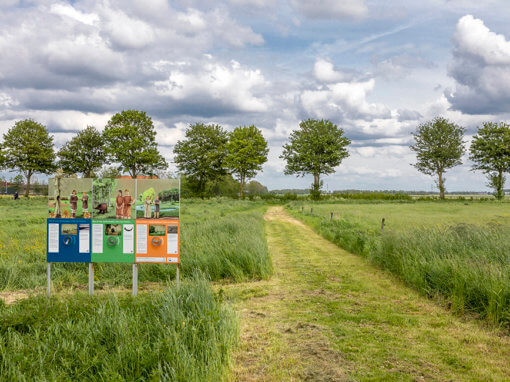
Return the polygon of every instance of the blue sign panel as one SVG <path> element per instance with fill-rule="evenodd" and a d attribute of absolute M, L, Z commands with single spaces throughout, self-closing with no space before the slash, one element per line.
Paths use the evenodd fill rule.
<path fill-rule="evenodd" d="M 90 236 L 91 224 L 91 219 L 47 219 L 47 262 L 91 262 L 90 242 L 91 240 Z"/>

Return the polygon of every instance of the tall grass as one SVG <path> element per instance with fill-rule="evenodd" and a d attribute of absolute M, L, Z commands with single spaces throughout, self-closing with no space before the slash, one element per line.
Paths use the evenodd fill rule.
<path fill-rule="evenodd" d="M 293 214 L 310 224 L 327 239 L 351 252 L 364 256 L 373 263 L 384 269 L 389 270 L 405 282 L 428 296 L 440 296 L 446 300 L 453 310 L 462 313 L 474 313 L 487 320 L 494 323 L 510 326 L 510 227 L 506 225 L 488 224 L 481 226 L 470 224 L 462 224 L 427 226 L 397 230 L 382 233 L 378 230 L 368 229 L 363 224 L 344 219 L 332 220 L 293 210 Z"/>
<path fill-rule="evenodd" d="M 264 204 L 255 202 L 214 199 L 209 201 L 193 200 L 184 200 L 181 204 L 181 276 L 187 278 L 197 269 L 201 270 L 213 280 L 227 279 L 236 281 L 266 278 L 271 275 L 271 262 L 265 241 L 263 225 Z M 0 200 L 0 290 L 30 289 L 45 286 L 46 273 L 46 198 L 25 200 Z M 131 264 L 103 264 L 99 263 L 95 265 L 96 287 L 101 288 L 108 286 L 129 286 L 131 282 Z M 87 283 L 87 268 L 86 264 L 62 263 L 53 265 L 52 280 L 55 289 L 73 287 Z M 160 264 L 142 264 L 139 268 L 139 282 L 160 282 L 175 278 L 176 269 L 174 265 Z"/>
<path fill-rule="evenodd" d="M 71 298 L 47 299 L 43 297 L 30 298 L 7 307 L 0 303 L 0 379 L 7 381 L 63 380 L 138 381 L 152 380 L 193 381 L 214 381 L 223 379 L 228 368 L 232 348 L 238 338 L 238 321 L 234 313 L 216 300 L 207 282 L 203 279 L 197 279 L 182 284 L 180 288 L 169 287 L 162 293 L 141 294 L 136 298 L 117 295 L 104 295 L 91 298 L 82 294 L 74 294 Z"/>

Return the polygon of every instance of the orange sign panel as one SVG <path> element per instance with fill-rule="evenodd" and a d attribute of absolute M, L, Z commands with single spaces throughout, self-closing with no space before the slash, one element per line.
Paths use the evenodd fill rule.
<path fill-rule="evenodd" d="M 136 240 L 135 263 L 179 263 L 179 240 L 180 232 L 178 219 L 136 219 Z"/>

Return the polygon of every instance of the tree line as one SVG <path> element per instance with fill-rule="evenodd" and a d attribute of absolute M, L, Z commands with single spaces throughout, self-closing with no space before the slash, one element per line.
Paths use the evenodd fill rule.
<path fill-rule="evenodd" d="M 16 122 L 4 135 L 0 147 L 0 167 L 17 171 L 25 177 L 27 186 L 24 194 L 28 195 L 32 176 L 37 173 L 52 174 L 58 167 L 66 174 L 81 174 L 85 177 L 95 177 L 102 168 L 101 176 L 118 176 L 125 172 L 134 178 L 140 175 L 155 175 L 168 169 L 168 163 L 158 150 L 158 141 L 152 120 L 144 111 L 126 110 L 112 116 L 101 133 L 93 125 L 81 130 L 55 153 L 52 137 L 45 126 L 31 119 Z M 238 126 L 229 132 L 217 124 L 193 123 L 185 130 L 185 139 L 177 141 L 174 147 L 174 161 L 184 181 L 184 187 L 190 196 L 204 197 L 211 193 L 233 193 L 232 188 L 238 186 L 238 196 L 244 197 L 247 186 L 250 194 L 268 190 L 259 183 L 249 180 L 255 177 L 267 160 L 269 149 L 261 130 L 253 126 Z M 284 174 L 301 176 L 312 175 L 313 181 L 310 191 L 312 199 L 320 199 L 323 182 L 321 176 L 334 173 L 336 168 L 349 154 L 347 149 L 351 142 L 345 135 L 342 128 L 328 120 L 307 119 L 300 122 L 299 127 L 290 134 L 288 142 L 284 144 L 280 158 L 285 160 Z M 416 153 L 417 161 L 413 166 L 422 173 L 436 177 L 441 199 L 445 197 L 445 175 L 448 170 L 462 163 L 462 156 L 466 151 L 464 138 L 465 128 L 441 117 L 420 124 L 413 134 L 415 143 L 409 147 Z M 510 172 L 510 124 L 487 122 L 477 129 L 469 150 L 474 170 L 487 174 L 489 186 L 494 189 L 496 199 L 502 199 L 506 172 Z M 104 169 L 105 164 L 117 166 Z"/>

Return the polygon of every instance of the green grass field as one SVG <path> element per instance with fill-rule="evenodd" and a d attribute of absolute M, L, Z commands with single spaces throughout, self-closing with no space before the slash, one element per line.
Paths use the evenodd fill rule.
<path fill-rule="evenodd" d="M 373 263 L 392 272 L 424 294 L 445 299 L 445 303 L 457 312 L 475 314 L 497 324 L 510 326 L 510 203 L 490 202 L 467 202 L 451 201 L 447 202 L 325 203 L 292 203 L 289 207 L 293 214 L 315 227 L 322 235 L 343 248 L 366 257 Z M 385 218 L 384 232 L 381 232 L 381 218 Z"/>

